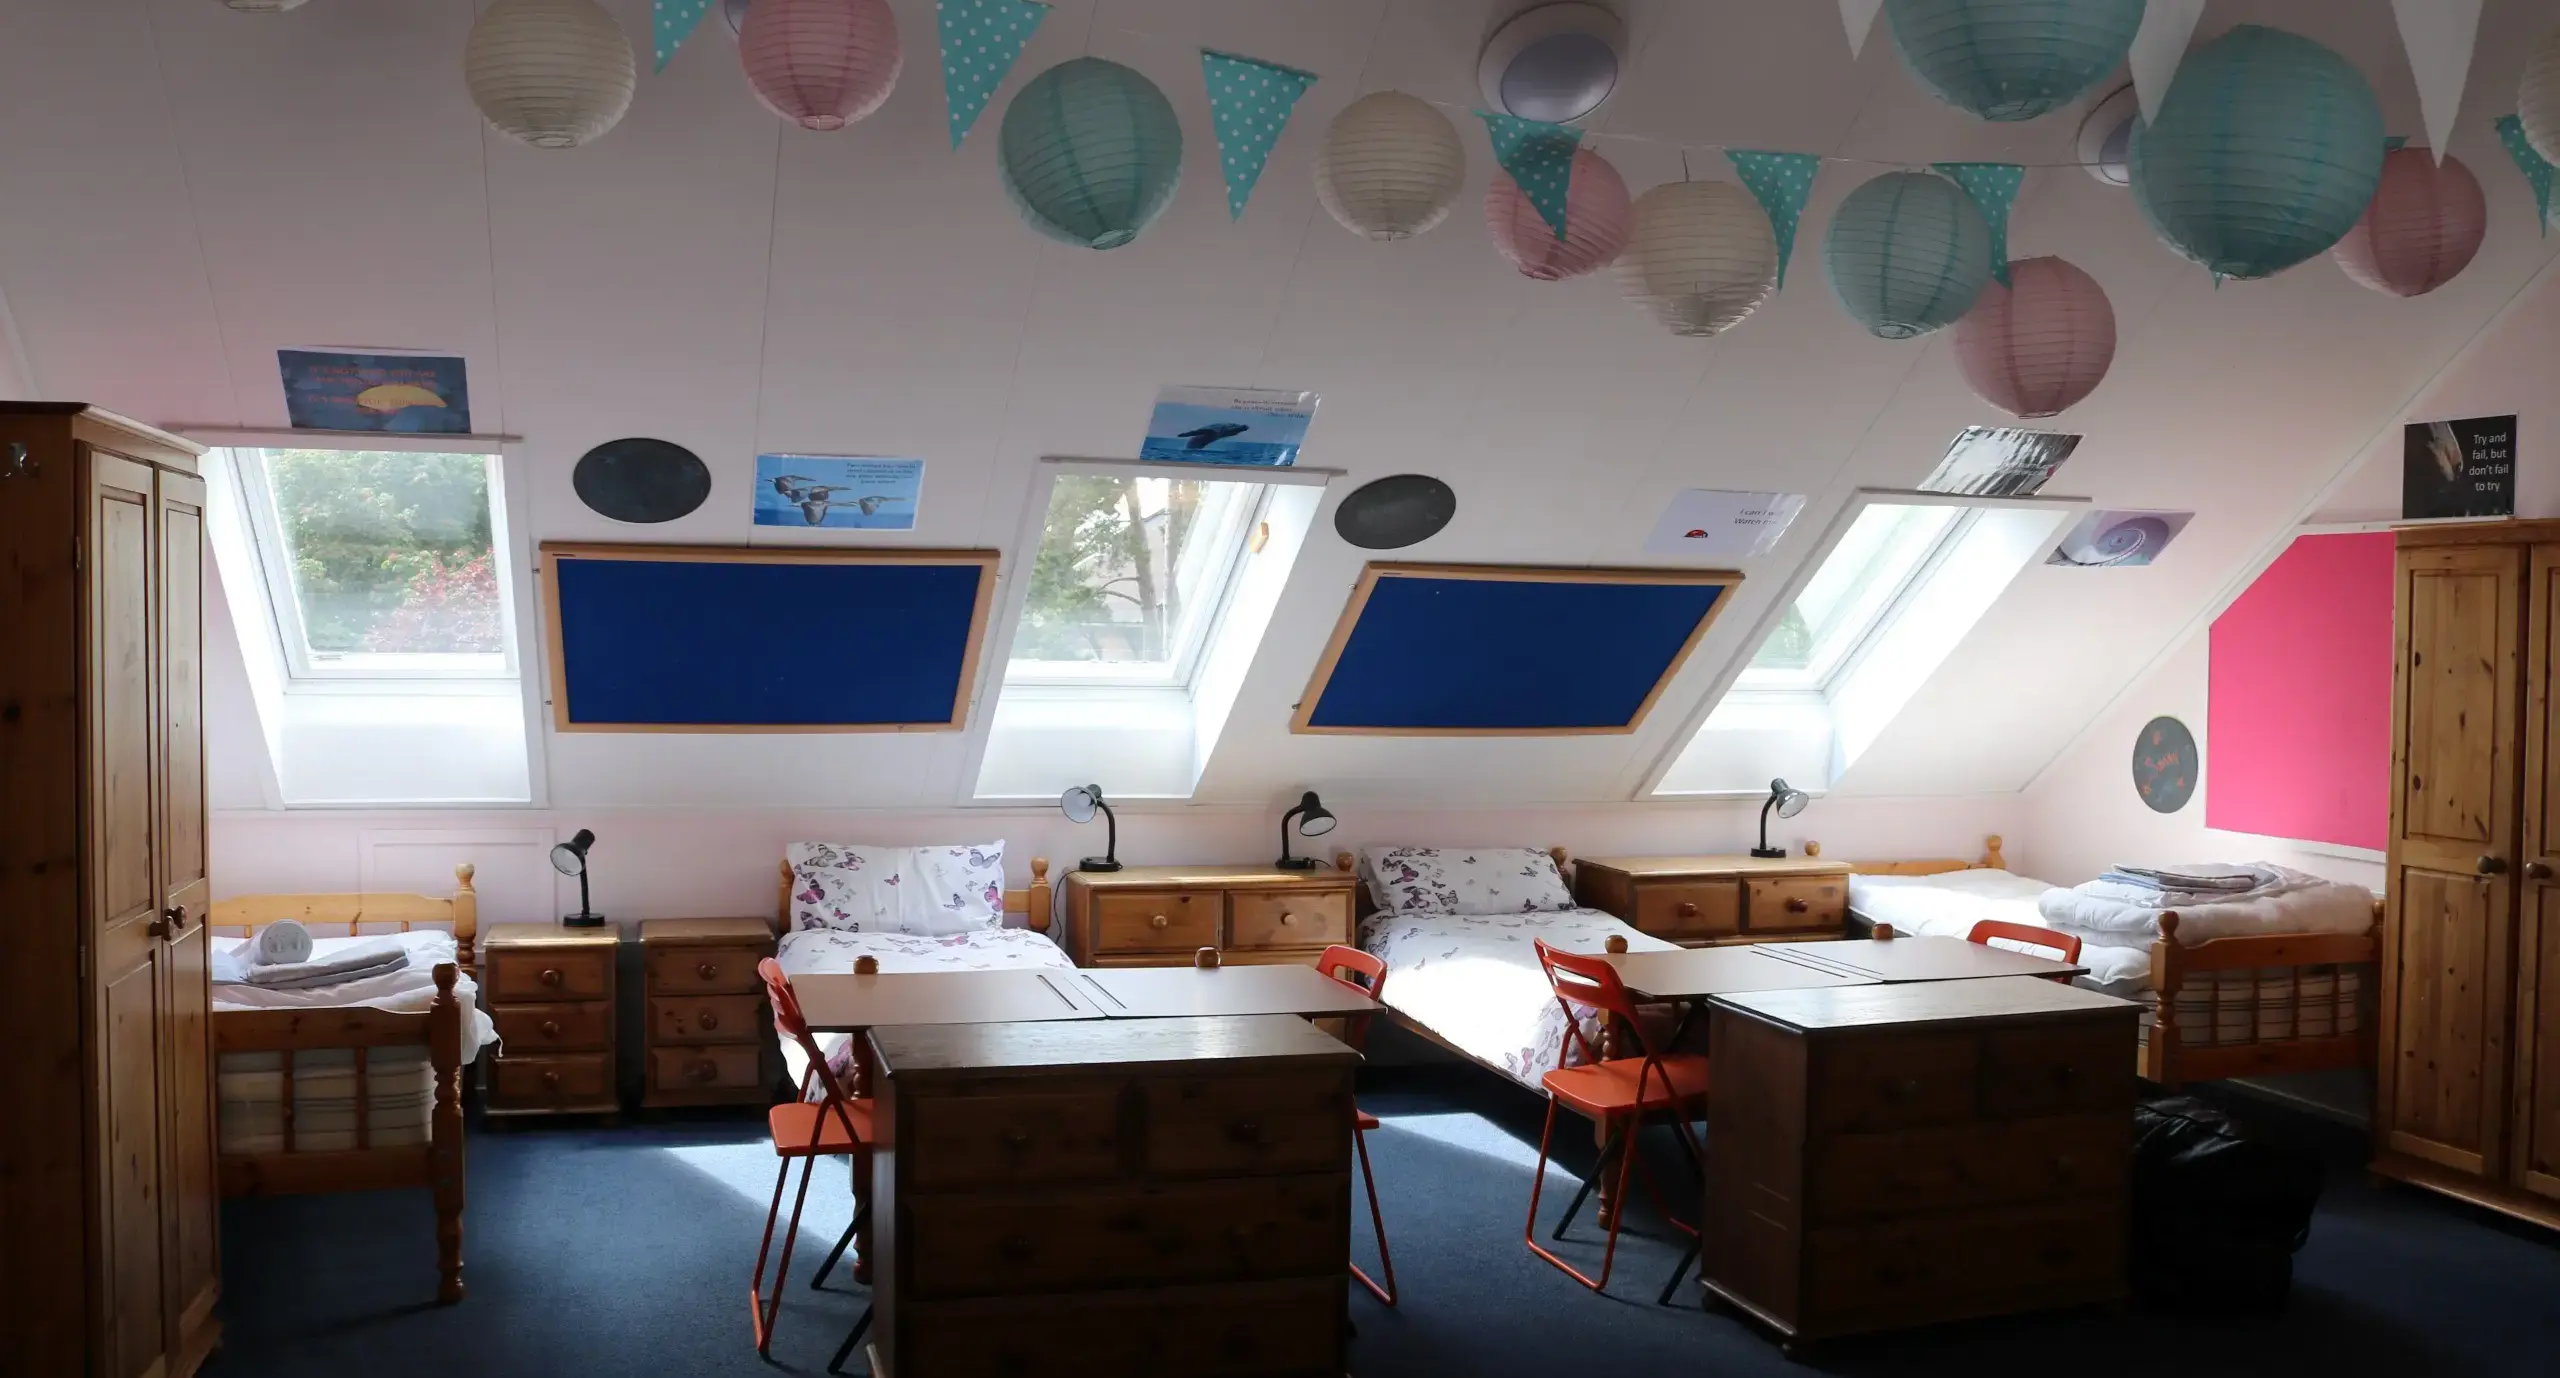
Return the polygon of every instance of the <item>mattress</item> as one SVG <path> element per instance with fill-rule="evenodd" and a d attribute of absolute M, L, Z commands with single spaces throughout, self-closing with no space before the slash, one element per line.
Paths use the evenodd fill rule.
<path fill-rule="evenodd" d="M 456 943 L 449 932 L 423 930 L 391 935 L 315 939 L 314 957 L 327 958 L 355 943 L 395 938 L 410 952 L 411 966 L 387 975 L 310 990 L 274 990 L 219 981 L 212 986 L 213 1011 L 373 1007 L 400 1013 L 426 1013 L 435 998 L 433 966 L 456 960 Z M 217 1067 L 219 1151 L 227 1155 L 284 1152 L 284 1056 L 273 1051 L 222 1054 Z M 433 1095 L 433 1066 L 425 1045 L 366 1049 L 365 1143 L 376 1148 L 427 1143 Z M 317 1152 L 358 1148 L 354 1049 L 323 1049 L 293 1055 L 294 1150 Z M 496 1040 L 494 1024 L 477 1006 L 475 982 L 466 974 L 458 976 L 454 991 L 463 1011 L 463 1064 L 472 1062 L 480 1048 Z M 246 939 L 212 939 L 216 953 L 236 952 Z"/>
<path fill-rule="evenodd" d="M 776 957 L 787 976 L 851 972 L 861 956 L 873 956 L 883 973 L 977 970 L 1073 969 L 1073 963 L 1059 946 L 1045 935 L 1025 928 L 995 927 L 953 935 L 925 935 L 816 929 L 791 932 L 780 939 Z M 841 1077 L 849 1071 L 850 1034 L 819 1034 L 815 1040 Z M 808 1060 L 795 1039 L 779 1039 L 790 1081 L 797 1087 L 808 1069 Z"/>
<path fill-rule="evenodd" d="M 1373 913 L 1361 926 L 1360 947 L 1387 962 L 1389 972 L 1383 1003 L 1453 1046 L 1534 1091 L 1545 1073 L 1557 1067 L 1565 1039 L 1565 1016 L 1536 959 L 1533 941 L 1576 953 L 1600 953 L 1611 936 L 1624 938 L 1630 951 L 1673 951 L 1677 945 L 1642 933 L 1611 915 L 1588 908 L 1545 912 L 1477 915 Z"/>

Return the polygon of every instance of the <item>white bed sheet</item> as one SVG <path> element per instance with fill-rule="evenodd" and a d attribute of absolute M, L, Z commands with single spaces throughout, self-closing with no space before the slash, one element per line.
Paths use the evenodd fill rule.
<path fill-rule="evenodd" d="M 1890 923 L 1898 934 L 1965 939 L 1979 920 L 1997 920 L 2050 929 L 2037 907 L 2040 897 L 2054 886 L 1996 868 L 1973 868 L 1923 876 L 1850 875 L 1850 911 L 1869 923 Z M 2090 973 L 2074 983 L 2130 999 L 2151 990 L 2150 958 L 2146 949 L 2084 945 L 2081 961 Z"/>
<path fill-rule="evenodd" d="M 1545 1073 L 1557 1067 L 1565 1036 L 1565 1017 L 1537 962 L 1532 942 L 1542 939 L 1555 948 L 1578 953 L 1601 953 L 1609 936 L 1625 937 L 1629 951 L 1668 951 L 1678 945 L 1642 933 L 1611 915 L 1590 908 L 1496 915 L 1374 914 L 1361 925 L 1360 946 L 1389 964 L 1384 1003 L 1452 1045 L 1535 1091 Z"/>
<path fill-rule="evenodd" d="M 1049 937 L 1026 928 L 993 927 L 942 936 L 815 929 L 785 933 L 778 944 L 777 959 L 787 976 L 851 972 L 860 956 L 875 956 L 883 973 L 967 970 L 1073 969 L 1073 962 Z M 808 1060 L 794 1039 L 778 1040 L 792 1085 L 797 1086 L 808 1069 Z M 817 1034 L 820 1049 L 842 1073 L 851 1036 L 840 1034 Z"/>

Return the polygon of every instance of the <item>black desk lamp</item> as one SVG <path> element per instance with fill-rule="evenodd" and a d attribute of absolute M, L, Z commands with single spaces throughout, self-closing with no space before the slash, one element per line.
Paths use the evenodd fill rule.
<path fill-rule="evenodd" d="M 1281 855 L 1275 864 L 1278 868 L 1292 870 L 1312 870 L 1320 864 L 1315 857 L 1293 857 L 1290 850 L 1290 820 L 1295 818 L 1297 835 L 1310 838 L 1322 836 L 1333 830 L 1337 823 L 1336 817 L 1322 805 L 1314 791 L 1305 791 L 1300 802 L 1281 816 Z"/>
<path fill-rule="evenodd" d="M 1107 819 L 1107 837 L 1106 854 L 1101 858 L 1087 857 L 1079 861 L 1077 869 L 1096 872 L 1116 872 L 1123 868 L 1116 858 L 1116 816 L 1108 804 L 1098 783 L 1069 788 L 1061 796 L 1060 805 L 1063 813 L 1070 821 L 1080 825 L 1089 822 L 1097 810 Z"/>
<path fill-rule="evenodd" d="M 1810 795 L 1788 785 L 1784 778 L 1772 779 L 1769 799 L 1765 802 L 1761 813 L 1759 845 L 1752 849 L 1751 855 L 1758 858 L 1783 858 L 1789 854 L 1785 848 L 1772 848 L 1768 842 L 1768 823 L 1772 808 L 1781 819 L 1796 817 L 1809 802 Z"/>
<path fill-rule="evenodd" d="M 571 839 L 554 847 L 550 856 L 551 863 L 560 874 L 576 876 L 580 882 L 580 905 L 577 913 L 563 916 L 561 922 L 564 927 L 589 928 L 604 926 L 606 917 L 592 912 L 589 899 L 588 853 L 595 839 L 592 830 L 580 829 Z"/>

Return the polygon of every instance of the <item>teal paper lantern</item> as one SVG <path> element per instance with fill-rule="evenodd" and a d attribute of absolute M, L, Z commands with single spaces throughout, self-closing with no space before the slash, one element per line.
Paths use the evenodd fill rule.
<path fill-rule="evenodd" d="M 1965 315 L 1990 279 L 1990 229 L 1970 197 L 1947 178 L 1920 172 L 1896 172 L 1876 177 L 1851 192 L 1831 221 L 1824 242 L 1825 271 L 1844 309 L 1881 339 L 1905 339 L 1927 334 L 1952 324 Z"/>
<path fill-rule="evenodd" d="M 1083 247 L 1108 250 L 1130 243 L 1165 211 L 1179 186 L 1183 139 L 1173 106 L 1158 87 L 1131 67 L 1083 56 L 1039 73 L 1011 100 L 1001 124 L 1000 153 L 1003 187 L 1028 224 L 1048 237 Z"/>
<path fill-rule="evenodd" d="M 2111 74 L 2125 59 L 2144 15 L 2144 0 L 1885 0 L 1884 13 L 1901 56 L 1915 77 L 1942 100 L 1991 121 L 2020 121 L 2038 117 L 2073 102 Z"/>
<path fill-rule="evenodd" d="M 2261 279 L 2326 252 L 2354 227 L 2378 190 L 2386 151 L 2382 114 L 2369 84 L 2350 63 L 2312 39 L 2258 26 L 2240 26 L 2188 56 L 2161 102 L 2157 120 L 2135 126 L 2128 159 L 2135 200 L 2157 233 L 2175 250 L 2224 278 Z"/>

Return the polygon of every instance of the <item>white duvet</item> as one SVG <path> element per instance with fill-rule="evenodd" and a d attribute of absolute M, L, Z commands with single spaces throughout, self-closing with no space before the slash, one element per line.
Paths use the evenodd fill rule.
<path fill-rule="evenodd" d="M 813 929 L 785 933 L 778 944 L 777 959 L 787 976 L 852 972 L 860 956 L 875 956 L 883 973 L 964 970 L 1073 969 L 1073 963 L 1057 944 L 1043 934 L 1024 928 L 986 927 L 951 936 Z M 816 1034 L 821 1049 L 841 1075 L 845 1073 L 850 1034 Z M 779 1040 L 790 1081 L 796 1087 L 807 1071 L 809 1061 L 794 1039 Z"/>
<path fill-rule="evenodd" d="M 2195 904 L 2142 887 L 2095 880 L 2074 889 L 2052 889 L 2039 898 L 2038 907 L 2044 924 L 2081 935 L 2087 942 L 2119 946 L 2145 946 L 2161 937 L 2160 916 L 2172 910 L 2178 915 L 2177 941 L 2189 946 L 2220 938 L 2277 934 L 2360 934 L 2370 930 L 2374 922 L 2372 893 L 2361 887 L 2329 881 L 2284 867 L 2254 867 L 2270 874 L 2267 882 L 2245 893 Z"/>
<path fill-rule="evenodd" d="M 1624 937 L 1630 951 L 1673 951 L 1677 945 L 1642 933 L 1614 917 L 1591 908 L 1482 915 L 1375 913 L 1361 925 L 1360 947 L 1388 962 L 1383 1003 L 1469 1055 L 1535 1091 L 1545 1073 L 1557 1068 L 1565 1034 L 1565 1017 L 1537 961 L 1532 943 L 1541 938 L 1557 949 L 1599 954 L 1610 936 Z"/>

